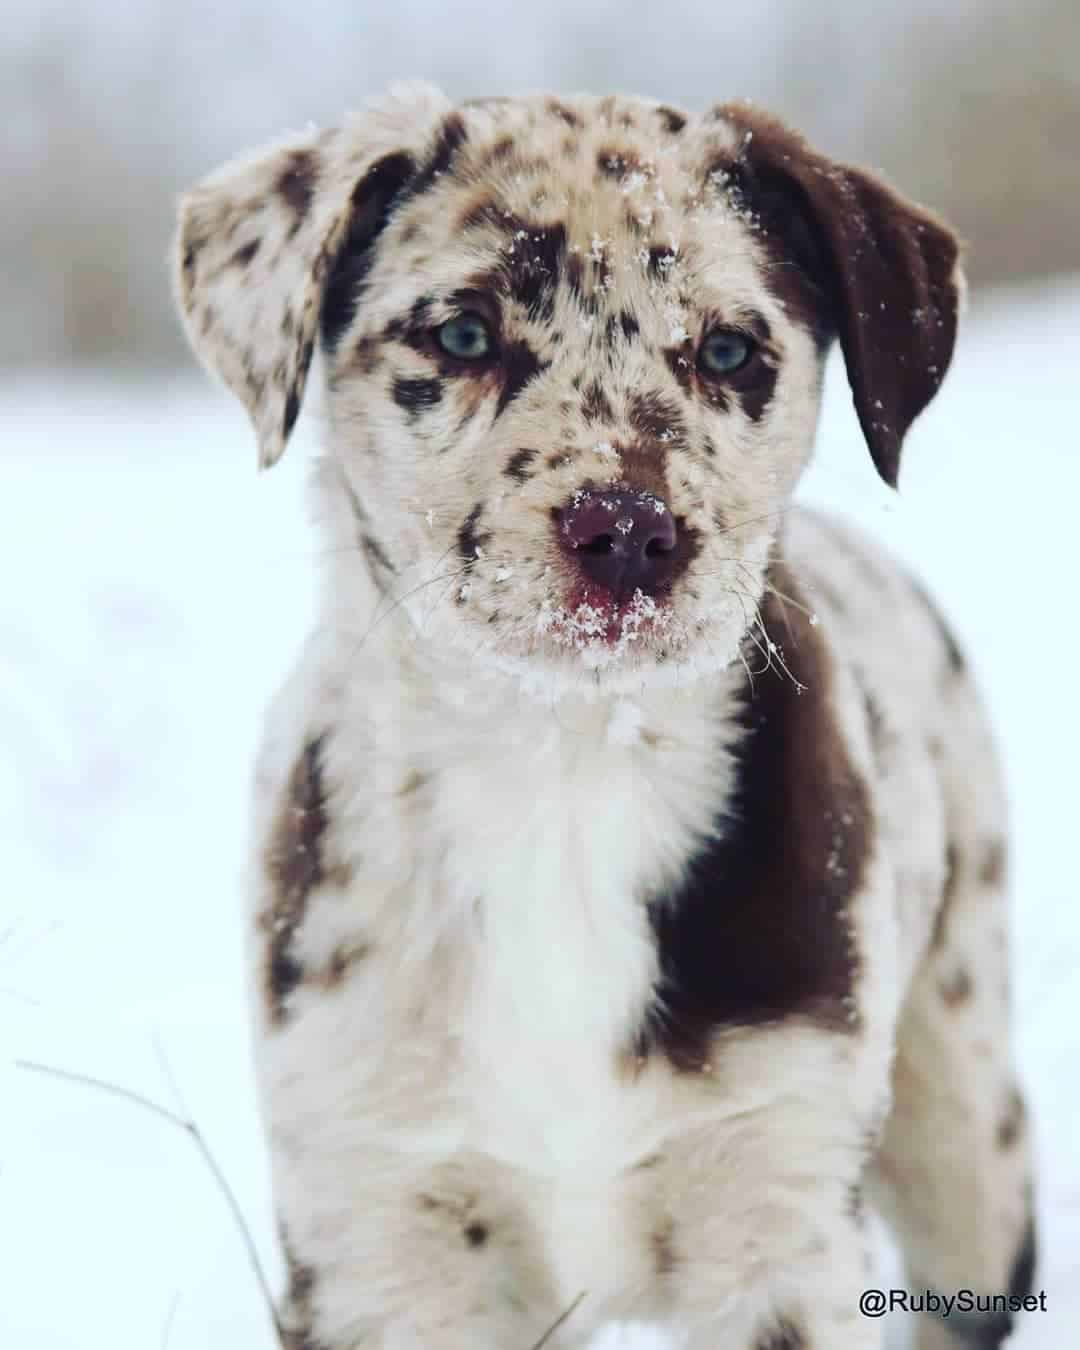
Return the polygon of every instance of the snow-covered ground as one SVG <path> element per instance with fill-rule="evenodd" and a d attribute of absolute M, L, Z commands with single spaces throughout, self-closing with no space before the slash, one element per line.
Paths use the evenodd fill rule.
<path fill-rule="evenodd" d="M 314 542 L 307 535 L 300 491 L 318 420 L 308 415 L 298 442 L 276 471 L 256 478 L 254 447 L 240 407 L 193 375 L 147 386 L 58 374 L 0 379 L 0 827 L 5 859 L 0 894 L 0 1051 L 118 1083 L 194 1118 L 235 1189 L 270 1272 L 278 1274 L 264 1154 L 253 1099 L 241 964 L 240 877 L 249 767 L 262 708 L 310 617 Z M 999 728 L 1015 802 L 1018 1054 L 1033 1101 L 1041 1155 L 1044 1313 L 1029 1315 L 1013 1343 L 1027 1350 L 1075 1345 L 1080 1298 L 1080 891 L 1073 866 L 1080 734 L 1074 683 L 1080 663 L 1080 627 L 1068 618 L 1078 579 L 1080 280 L 977 299 L 946 389 L 910 439 L 901 499 L 875 483 L 838 366 L 832 370 L 818 458 L 806 494 L 856 516 L 922 572 L 971 650 Z M 81 1085 L 0 1067 L 0 1346 L 36 1350 L 272 1350 L 271 1328 L 231 1218 L 188 1136 L 152 1114 Z"/>

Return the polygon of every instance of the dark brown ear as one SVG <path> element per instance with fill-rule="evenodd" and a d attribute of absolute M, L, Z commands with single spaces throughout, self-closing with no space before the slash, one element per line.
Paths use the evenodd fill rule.
<path fill-rule="evenodd" d="M 889 485 L 896 486 L 902 441 L 909 427 L 937 392 L 951 359 L 964 283 L 959 264 L 960 244 L 954 233 L 931 213 L 899 196 L 872 174 L 831 161 L 810 148 L 803 138 L 774 118 L 743 102 L 722 105 L 709 115 L 733 127 L 739 139 L 730 163 L 718 162 L 744 206 L 756 217 L 771 246 L 778 245 L 802 272 L 820 335 L 839 337 L 860 423 L 878 472 Z"/>

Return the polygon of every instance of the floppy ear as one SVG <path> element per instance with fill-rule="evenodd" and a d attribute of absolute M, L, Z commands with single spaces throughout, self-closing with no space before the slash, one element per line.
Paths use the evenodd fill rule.
<path fill-rule="evenodd" d="M 201 362 L 242 400 L 256 428 L 260 467 L 270 467 L 282 454 L 299 411 L 320 319 L 332 275 L 340 282 L 335 304 L 351 313 L 375 239 L 418 166 L 416 156 L 449 106 L 443 95 L 428 85 L 401 86 L 342 131 L 300 133 L 223 166 L 181 199 L 175 250 L 175 292 L 188 337 Z"/>
<path fill-rule="evenodd" d="M 825 334 L 839 336 L 859 420 L 877 470 L 886 483 L 896 486 L 902 441 L 912 422 L 935 395 L 950 363 L 964 288 L 957 236 L 931 213 L 899 196 L 874 175 L 832 161 L 812 150 L 800 135 L 750 105 L 739 102 L 720 106 L 711 116 L 734 127 L 740 142 L 727 169 L 733 186 L 768 236 L 783 244 L 817 292 Z"/>

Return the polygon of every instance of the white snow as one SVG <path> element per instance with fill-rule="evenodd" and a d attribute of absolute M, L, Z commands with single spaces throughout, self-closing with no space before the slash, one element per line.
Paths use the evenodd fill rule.
<path fill-rule="evenodd" d="M 314 418 L 273 474 L 255 475 L 252 439 L 240 407 L 198 378 L 134 387 L 60 373 L 0 383 L 0 560 L 4 599 L 0 636 L 0 780 L 4 868 L 0 905 L 0 1050 L 112 1081 L 194 1116 L 230 1180 L 274 1279 L 279 1277 L 263 1147 L 254 1101 L 242 976 L 240 884 L 249 771 L 263 705 L 295 651 L 312 611 L 314 544 L 306 531 L 299 491 Z M 900 499 L 875 482 L 838 367 L 831 370 L 821 455 L 806 492 L 856 516 L 920 569 L 972 653 L 997 723 L 1010 775 L 1016 832 L 1017 1047 L 1039 1130 L 1045 1313 L 1020 1319 L 1019 1350 L 1057 1350 L 1073 1341 L 1080 1314 L 1080 1027 L 1076 974 L 1080 966 L 1080 907 L 1073 854 L 1080 740 L 1077 714 L 1076 513 L 1080 484 L 1076 389 L 1080 280 L 989 301 L 976 297 L 953 374 L 910 441 Z M 272 1331 L 230 1216 L 186 1134 L 134 1105 L 74 1084 L 0 1067 L 0 1346 L 44 1350 L 273 1350 Z M 657 1350 L 652 1332 L 641 1329 L 602 1340 L 595 1350 Z M 154 1050 L 160 1042 L 184 1100 L 180 1107 Z"/>

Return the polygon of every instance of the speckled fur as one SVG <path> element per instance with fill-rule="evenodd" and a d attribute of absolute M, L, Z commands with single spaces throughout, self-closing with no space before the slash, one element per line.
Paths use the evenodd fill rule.
<path fill-rule="evenodd" d="M 948 229 L 867 175 L 825 161 L 779 123 L 741 104 L 694 117 L 644 100 L 534 97 L 453 105 L 429 86 L 402 86 L 334 132 L 306 132 L 225 167 L 183 199 L 177 253 L 177 295 L 194 348 L 250 410 L 264 466 L 282 454 L 320 348 L 328 439 L 313 484 L 327 562 L 322 619 L 271 712 L 256 779 L 252 956 L 262 1092 L 292 1283 L 284 1311 L 293 1344 L 307 1350 L 530 1350 L 571 1306 L 547 1346 L 580 1347 L 610 1321 L 646 1323 L 685 1350 L 871 1350 L 881 1330 L 856 1309 L 869 1275 L 860 1196 L 867 1189 L 895 1225 L 916 1284 L 999 1292 L 1024 1284 L 1031 1175 L 1027 1125 L 1008 1046 L 1005 813 L 991 740 L 962 655 L 924 595 L 866 541 L 789 503 L 813 443 L 825 350 L 838 335 L 874 463 L 894 482 L 903 433 L 945 376 L 962 285 Z M 612 617 L 586 595 L 557 531 L 568 502 L 613 484 L 652 495 L 673 512 L 686 550 L 670 592 Z M 497 334 L 500 359 L 470 368 L 438 349 L 432 330 L 463 309 L 481 312 Z M 719 323 L 752 333 L 760 354 L 745 376 L 710 380 L 696 357 L 703 334 Z"/>

